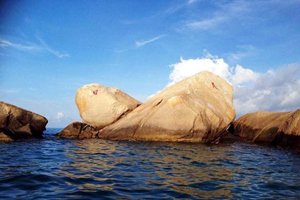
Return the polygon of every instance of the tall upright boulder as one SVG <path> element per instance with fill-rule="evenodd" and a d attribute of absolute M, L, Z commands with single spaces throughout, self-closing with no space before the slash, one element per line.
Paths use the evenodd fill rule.
<path fill-rule="evenodd" d="M 195 142 L 208 142 L 220 136 L 228 127 L 235 117 L 235 111 L 233 107 L 233 87 L 226 81 L 220 77 L 212 73 L 204 71 L 167 88 L 160 92 L 143 104 L 135 109 L 125 117 L 106 127 L 100 131 L 99 137 L 104 139 L 119 140 L 134 140 L 157 141 Z"/>
<path fill-rule="evenodd" d="M 41 138 L 45 129 L 48 120 L 44 117 L 40 115 L 24 109 L 4 102 L 0 102 L 0 141 L 12 141 L 18 139 L 29 138 L 33 137 L 37 138 Z"/>
<path fill-rule="evenodd" d="M 95 84 L 89 84 L 82 87 L 77 90 L 75 100 L 80 113 L 80 115 L 84 123 L 88 124 L 98 129 L 102 128 L 113 123 L 134 109 L 141 104 L 141 103 L 120 90 L 116 88 L 110 87 L 106 87 L 102 85 L 93 83 Z"/>
<path fill-rule="evenodd" d="M 252 142 L 261 143 L 270 145 L 270 144 L 274 145 L 287 146 L 300 147 L 300 109 L 290 112 L 269 112 L 261 111 L 247 114 L 239 118 L 234 124 L 234 134 L 239 136 L 244 139 Z"/>

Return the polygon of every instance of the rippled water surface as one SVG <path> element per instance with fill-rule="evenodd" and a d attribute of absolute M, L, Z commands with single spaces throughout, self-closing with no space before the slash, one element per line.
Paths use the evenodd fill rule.
<path fill-rule="evenodd" d="M 71 140 L 55 139 L 53 134 L 60 130 L 50 129 L 45 132 L 45 138 L 41 140 L 34 140 L 9 143 L 0 143 L 0 199 L 127 199 L 214 199 L 300 199 L 300 154 L 295 151 L 261 146 L 244 142 L 227 142 L 217 145 L 210 145 L 179 143 L 131 142 L 123 142 L 99 140 Z"/>

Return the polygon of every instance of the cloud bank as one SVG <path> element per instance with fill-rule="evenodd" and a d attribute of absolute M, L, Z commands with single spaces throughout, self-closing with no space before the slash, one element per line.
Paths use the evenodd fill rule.
<path fill-rule="evenodd" d="M 224 59 L 208 54 L 202 58 L 191 59 L 185 60 L 181 58 L 179 63 L 170 65 L 173 70 L 169 76 L 170 80 L 169 84 L 167 86 L 174 84 L 184 79 L 202 71 L 210 71 L 222 77 L 234 86 L 234 104 L 236 111 L 238 117 L 247 113 L 261 110 L 270 111 L 288 111 L 300 108 L 300 64 L 290 64 L 279 68 L 275 70 L 271 70 L 271 69 L 264 73 L 259 73 L 239 65 L 231 68 L 224 60 Z"/>

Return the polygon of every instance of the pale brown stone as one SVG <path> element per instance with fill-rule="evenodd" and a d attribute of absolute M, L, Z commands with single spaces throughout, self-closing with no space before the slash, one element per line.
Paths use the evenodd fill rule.
<path fill-rule="evenodd" d="M 101 130 L 99 137 L 104 139 L 119 140 L 135 140 L 158 141 L 196 142 L 209 142 L 218 137 L 226 130 L 228 126 L 235 119 L 235 111 L 233 107 L 233 87 L 226 81 L 220 77 L 210 72 L 202 72 L 193 76 L 167 88 L 160 92 L 143 104 L 135 109 L 125 117 L 108 126 Z"/>
<path fill-rule="evenodd" d="M 253 113 L 247 114 L 239 118 L 234 124 L 234 134 L 235 134 L 246 140 L 253 142 L 268 144 L 287 146 L 293 146 L 300 147 L 300 109 L 293 112 L 265 112 L 261 111 Z"/>
<path fill-rule="evenodd" d="M 84 123 L 88 124 L 98 129 L 102 128 L 113 123 L 134 109 L 141 104 L 141 103 L 120 90 L 116 88 L 108 87 L 103 86 L 98 84 L 90 84 L 82 87 L 77 90 L 76 95 L 75 101 L 80 113 L 80 115 Z"/>

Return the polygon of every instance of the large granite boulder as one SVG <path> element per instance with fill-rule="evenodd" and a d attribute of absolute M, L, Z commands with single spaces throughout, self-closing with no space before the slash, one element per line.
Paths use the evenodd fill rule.
<path fill-rule="evenodd" d="M 48 121 L 45 117 L 32 112 L 10 104 L 2 102 L 0 102 L 0 141 L 12 141 L 18 139 L 30 138 L 34 137 L 37 138 L 41 138 L 45 129 L 46 125 Z"/>
<path fill-rule="evenodd" d="M 100 129 L 106 126 L 111 124 L 127 114 L 141 104 L 141 103 L 120 90 L 116 88 L 111 87 L 107 87 L 97 84 L 90 84 L 82 87 L 77 90 L 76 95 L 75 101 L 80 113 L 80 115 L 84 123 L 88 124 L 98 129 Z"/>
<path fill-rule="evenodd" d="M 244 139 L 253 142 L 283 146 L 291 146 L 300 147 L 300 109 L 293 112 L 261 112 L 250 113 L 243 116 L 238 119 L 234 124 L 234 134 L 239 136 Z"/>
<path fill-rule="evenodd" d="M 100 131 L 99 138 L 114 140 L 134 140 L 157 141 L 195 142 L 209 142 L 217 138 L 224 133 L 235 117 L 235 111 L 233 107 L 233 87 L 226 81 L 220 77 L 212 73 L 204 71 L 167 88 L 160 92 L 143 104 L 138 107 L 125 117 L 106 127 Z"/>
<path fill-rule="evenodd" d="M 98 135 L 99 131 L 95 128 L 91 126 L 84 123 L 78 122 L 73 122 L 66 127 L 60 132 L 56 135 L 57 138 L 61 138 L 76 139 L 83 139 L 98 138 Z"/>

